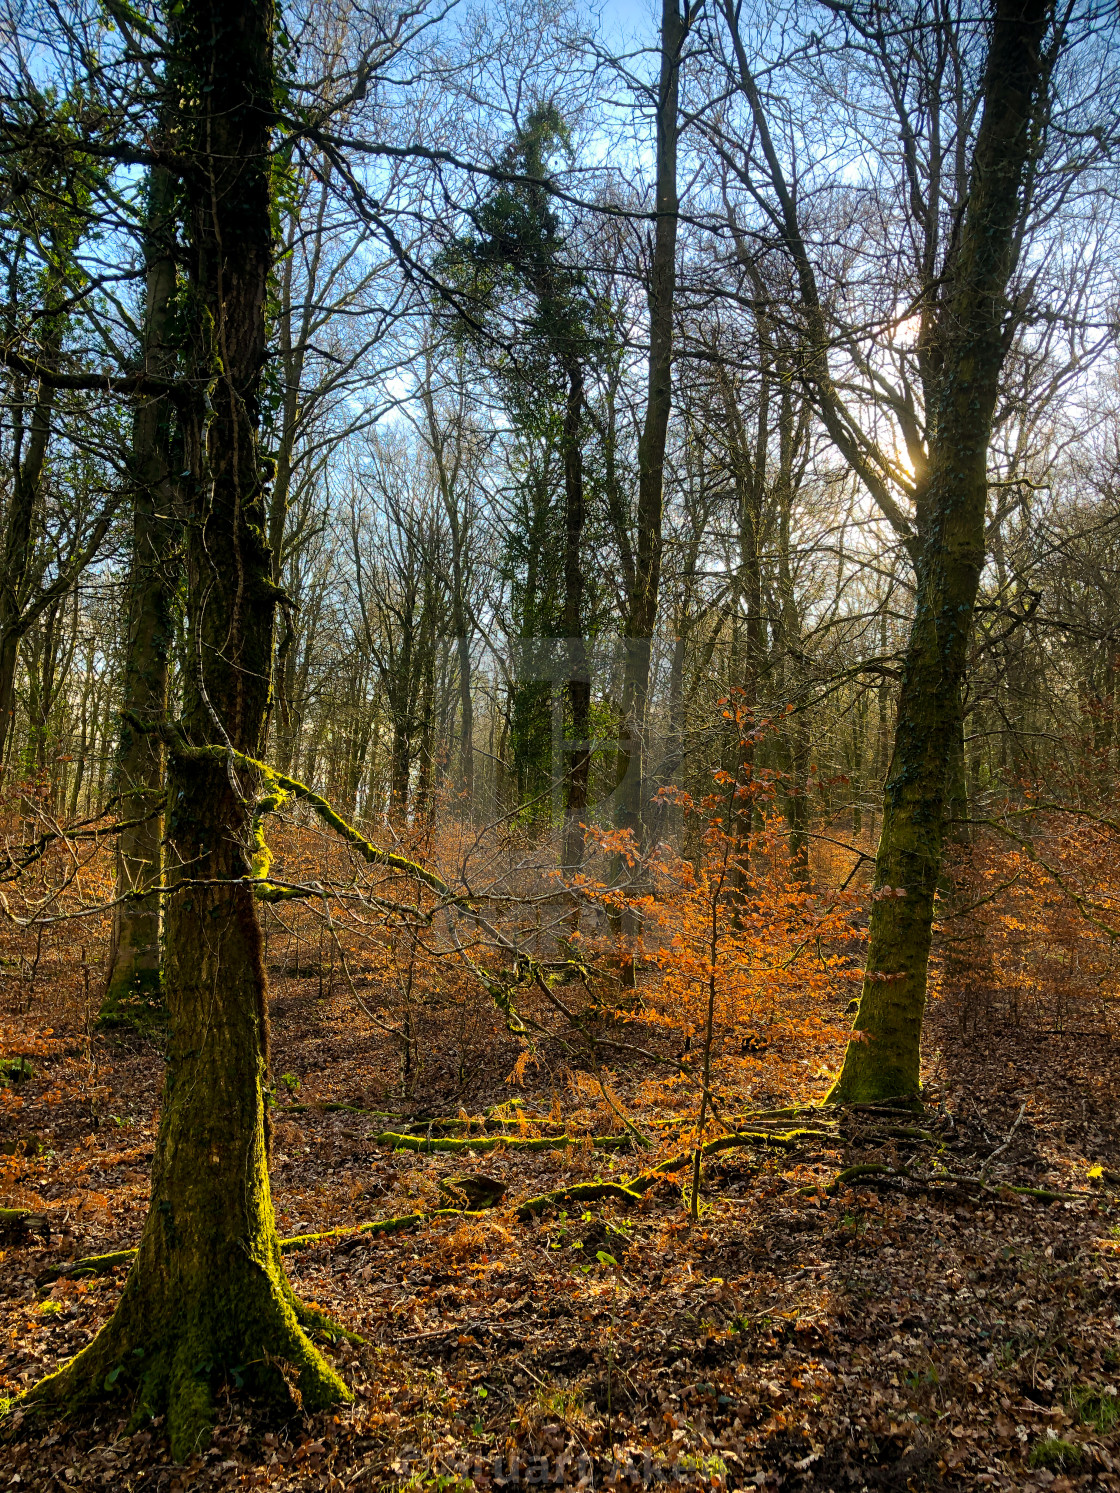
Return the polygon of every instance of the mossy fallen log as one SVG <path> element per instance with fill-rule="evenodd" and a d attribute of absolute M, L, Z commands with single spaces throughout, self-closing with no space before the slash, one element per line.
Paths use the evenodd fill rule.
<path fill-rule="evenodd" d="M 481 1218 L 485 1216 L 483 1211 L 455 1208 L 442 1208 L 424 1212 L 418 1212 L 369 1222 L 355 1226 L 345 1226 L 324 1232 L 301 1235 L 279 1241 L 281 1253 L 291 1253 L 315 1247 L 322 1243 L 337 1239 L 396 1233 L 431 1222 L 450 1217 L 469 1218 Z"/>
<path fill-rule="evenodd" d="M 278 1105 L 273 1113 L 278 1118 L 297 1113 L 351 1113 L 365 1115 L 381 1120 L 390 1119 L 402 1124 L 401 1134 L 431 1134 L 441 1136 L 446 1132 L 476 1132 L 481 1136 L 512 1134 L 522 1136 L 527 1126 L 560 1134 L 564 1133 L 561 1127 L 547 1120 L 529 1117 L 513 1120 L 484 1117 L 430 1117 L 410 1118 L 397 1112 L 383 1111 L 347 1102 L 333 1101 L 309 1101 Z"/>
<path fill-rule="evenodd" d="M 822 1137 L 816 1131 L 799 1129 L 781 1132 L 737 1131 L 713 1138 L 700 1147 L 702 1158 L 740 1146 L 771 1146 L 786 1150 L 794 1150 L 807 1139 L 818 1140 Z M 697 1148 L 690 1148 L 657 1164 L 625 1182 L 631 1189 L 648 1190 L 664 1177 L 692 1165 Z"/>
<path fill-rule="evenodd" d="M 96 1276 L 106 1274 L 119 1265 L 130 1264 L 137 1252 L 134 1248 L 83 1258 L 67 1269 L 60 1270 L 57 1274 L 72 1279 Z"/>
<path fill-rule="evenodd" d="M 364 1114 L 375 1118 L 399 1120 L 405 1117 L 397 1113 L 372 1109 L 349 1103 L 333 1101 L 313 1101 L 279 1105 L 274 1110 L 274 1116 L 280 1118 L 287 1114 L 317 1112 L 331 1113 L 338 1112 Z"/>
<path fill-rule="evenodd" d="M 0 1208 L 0 1235 L 20 1235 L 26 1232 L 33 1232 L 41 1234 L 49 1238 L 50 1232 L 50 1222 L 47 1214 L 26 1209 Z"/>
<path fill-rule="evenodd" d="M 489 1152 L 500 1147 L 528 1151 L 557 1150 L 587 1145 L 595 1150 L 620 1150 L 632 1144 L 629 1134 L 585 1137 L 565 1135 L 534 1137 L 504 1135 L 457 1138 L 422 1135 L 385 1131 L 372 1138 L 378 1144 L 419 1152 L 445 1152 L 460 1153 L 468 1151 Z"/>
<path fill-rule="evenodd" d="M 867 1163 L 849 1166 L 836 1175 L 828 1190 L 833 1191 L 839 1186 L 867 1178 L 883 1176 L 904 1179 L 908 1176 L 907 1172 L 885 1164 Z"/>
<path fill-rule="evenodd" d="M 619 1182 L 594 1181 L 577 1183 L 526 1199 L 516 1209 L 517 1216 L 521 1221 L 525 1221 L 560 1203 L 593 1201 L 611 1198 L 633 1205 L 643 1201 L 642 1192 Z"/>
<path fill-rule="evenodd" d="M 429 1119 L 423 1118 L 409 1122 L 403 1129 L 403 1133 L 415 1134 L 430 1133 L 437 1135 L 464 1131 L 470 1134 L 524 1136 L 529 1127 L 546 1134 L 563 1135 L 567 1133 L 563 1125 L 540 1119 L 508 1120 L 481 1118 L 454 1118 Z"/>
<path fill-rule="evenodd" d="M 452 1217 L 479 1218 L 486 1216 L 483 1211 L 455 1208 L 442 1208 L 424 1212 L 417 1212 L 324 1231 L 293 1236 L 279 1241 L 281 1254 L 295 1253 L 335 1240 L 401 1232 L 426 1223 Z M 81 1258 L 69 1267 L 53 1268 L 39 1275 L 39 1284 L 46 1284 L 59 1278 L 78 1279 L 107 1274 L 119 1265 L 129 1265 L 138 1251 L 134 1248 Z"/>

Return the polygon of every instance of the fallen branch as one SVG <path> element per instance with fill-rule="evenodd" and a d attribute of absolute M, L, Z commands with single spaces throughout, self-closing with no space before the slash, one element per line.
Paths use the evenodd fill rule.
<path fill-rule="evenodd" d="M 56 1278 L 83 1278 L 107 1274 L 119 1265 L 130 1263 L 137 1253 L 135 1248 L 82 1258 L 69 1268 L 49 1271 L 40 1279 L 46 1281 Z"/>
<path fill-rule="evenodd" d="M 292 1253 L 315 1247 L 319 1244 L 335 1239 L 402 1232 L 426 1223 L 449 1217 L 481 1218 L 486 1215 L 480 1211 L 452 1208 L 443 1208 L 424 1213 L 420 1212 L 369 1222 L 356 1226 L 345 1226 L 320 1233 L 300 1235 L 280 1241 L 281 1253 Z"/>
<path fill-rule="evenodd" d="M 839 1173 L 827 1189 L 831 1194 L 840 1186 L 869 1177 L 888 1176 L 901 1179 L 908 1176 L 908 1172 L 902 1169 L 897 1169 L 884 1164 L 868 1163 L 854 1165 L 846 1168 Z"/>
<path fill-rule="evenodd" d="M 316 1101 L 314 1102 L 285 1104 L 276 1106 L 273 1111 L 274 1117 L 279 1118 L 291 1113 L 323 1112 L 328 1113 L 340 1112 L 364 1114 L 379 1118 L 390 1118 L 399 1120 L 405 1117 L 396 1112 L 380 1111 L 349 1103 L 339 1102 Z"/>
<path fill-rule="evenodd" d="M 981 1167 L 979 1177 L 982 1181 L 986 1179 L 992 1165 L 999 1156 L 1008 1149 L 1014 1137 L 1015 1133 L 1025 1114 L 1027 1106 L 1024 1102 L 1004 1141 L 994 1150 L 990 1154 Z"/>

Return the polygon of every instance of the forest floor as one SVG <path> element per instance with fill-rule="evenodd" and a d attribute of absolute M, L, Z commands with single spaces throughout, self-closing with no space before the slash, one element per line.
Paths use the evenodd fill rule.
<path fill-rule="evenodd" d="M 1063 1035 L 1026 1025 L 965 1031 L 947 1004 L 931 1008 L 928 1095 L 937 1162 L 825 1190 L 853 1162 L 900 1168 L 919 1145 L 856 1117 L 835 1134 L 780 1149 L 761 1142 L 726 1150 L 706 1163 L 701 1218 L 691 1226 L 681 1197 L 686 1172 L 665 1177 L 636 1208 L 615 1201 L 563 1204 L 520 1222 L 513 1203 L 575 1181 L 635 1173 L 648 1163 L 623 1151 L 498 1149 L 474 1156 L 394 1150 L 375 1139 L 385 1126 L 504 1104 L 528 1117 L 510 1135 L 608 1128 L 545 1062 L 508 1082 L 518 1049 L 491 1036 L 467 1068 L 428 1057 L 408 1105 L 392 1098 L 384 1077 L 397 1061 L 386 1037 L 356 1013 L 346 992 L 323 993 L 316 978 L 273 980 L 273 1065 L 280 1097 L 271 1152 L 274 1193 L 282 1238 L 445 1206 L 439 1179 L 468 1172 L 506 1184 L 503 1202 L 483 1216 L 442 1218 L 405 1233 L 340 1235 L 285 1257 L 296 1289 L 366 1341 L 325 1346 L 356 1394 L 338 1414 L 263 1420 L 228 1398 L 211 1446 L 187 1467 L 172 1465 L 160 1423 L 127 1434 L 127 1407 L 110 1405 L 94 1420 L 48 1427 L 15 1411 L 0 1430 L 0 1487 L 184 1490 L 197 1488 L 742 1487 L 825 1490 L 1120 1488 L 1120 1207 L 1111 1184 L 1120 1165 L 1120 1048 L 1096 1018 Z M 0 1043 L 10 1082 L 0 1096 L 0 1204 L 42 1217 L 0 1239 L 0 1395 L 14 1395 L 84 1345 L 113 1308 L 124 1274 L 52 1278 L 78 1258 L 135 1244 L 144 1218 L 161 1065 L 157 1038 L 99 1033 L 42 994 L 22 1013 L 17 991 L 0 1010 Z M 778 1106 L 819 1091 L 791 1044 L 760 1055 L 754 1105 Z M 619 1075 L 618 1093 L 648 1132 L 671 1136 L 673 1114 L 641 1105 L 649 1075 Z M 1055 1200 L 1010 1191 L 1012 1185 L 1079 1195 Z M 946 1174 L 983 1176 L 986 1187 L 947 1184 Z"/>

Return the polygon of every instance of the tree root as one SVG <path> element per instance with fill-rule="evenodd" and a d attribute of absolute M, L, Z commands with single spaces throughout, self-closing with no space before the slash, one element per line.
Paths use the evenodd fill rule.
<path fill-rule="evenodd" d="M 1063 1192 L 1004 1183 L 988 1183 L 980 1177 L 944 1173 L 936 1177 L 920 1177 L 905 1168 L 897 1168 L 885 1164 L 868 1163 L 851 1166 L 841 1171 L 824 1190 L 833 1195 L 842 1185 L 865 1180 L 872 1185 L 881 1182 L 892 1185 L 905 1183 L 935 1195 L 943 1195 L 969 1188 L 976 1189 L 992 1198 L 997 1198 L 1006 1193 L 1052 1202 L 1093 1198 L 1096 1194 L 1086 1191 L 1071 1191 Z"/>
<path fill-rule="evenodd" d="M 17 1403 L 30 1412 L 65 1415 L 109 1396 L 132 1393 L 139 1414 L 166 1414 L 173 1460 L 183 1463 L 207 1442 L 214 1419 L 213 1389 L 228 1378 L 240 1390 L 297 1408 L 319 1410 L 353 1399 L 350 1390 L 313 1344 L 304 1326 L 336 1336 L 345 1329 L 297 1298 L 273 1251 L 252 1270 L 231 1270 L 229 1288 L 218 1297 L 185 1296 L 178 1308 L 171 1306 L 172 1297 L 152 1290 L 151 1271 L 131 1272 L 115 1312 L 91 1343 L 68 1363 L 33 1386 Z"/>

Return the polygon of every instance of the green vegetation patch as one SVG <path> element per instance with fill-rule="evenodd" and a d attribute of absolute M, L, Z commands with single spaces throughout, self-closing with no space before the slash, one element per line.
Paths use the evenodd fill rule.
<path fill-rule="evenodd" d="M 1052 1435 L 1036 1443 L 1029 1453 L 1028 1465 L 1035 1469 L 1061 1470 L 1080 1466 L 1084 1456 L 1083 1448 L 1075 1443 Z"/>
<path fill-rule="evenodd" d="M 22 1055 L 8 1058 L 0 1058 L 0 1086 L 17 1085 L 27 1081 L 34 1076 L 34 1068 L 30 1060 Z"/>

